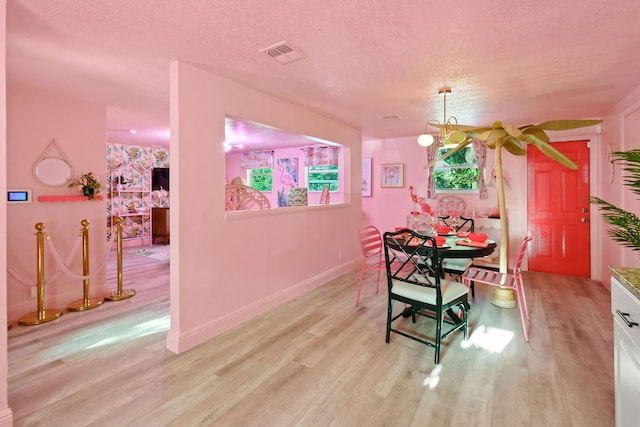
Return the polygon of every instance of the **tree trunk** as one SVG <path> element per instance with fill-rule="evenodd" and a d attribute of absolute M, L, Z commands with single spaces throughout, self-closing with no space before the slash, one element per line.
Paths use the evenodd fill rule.
<path fill-rule="evenodd" d="M 500 254 L 500 273 L 507 273 L 508 269 L 508 244 L 509 240 L 508 229 L 508 224 L 506 208 L 504 186 L 502 164 L 502 141 L 497 141 L 495 149 L 495 161 L 496 179 L 501 227 Z M 497 287 L 493 290 L 491 302 L 495 305 L 504 308 L 515 308 L 516 304 L 514 295 L 512 290 Z"/>
<path fill-rule="evenodd" d="M 498 196 L 498 201 L 500 217 L 501 227 L 500 256 L 500 273 L 507 273 L 508 267 L 508 222 L 506 210 L 502 162 L 502 145 L 499 141 L 496 146 L 495 154 L 496 185 Z"/>

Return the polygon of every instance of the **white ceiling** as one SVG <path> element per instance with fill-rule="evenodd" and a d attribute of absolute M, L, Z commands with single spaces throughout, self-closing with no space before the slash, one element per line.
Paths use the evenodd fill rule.
<path fill-rule="evenodd" d="M 275 1 L 253 0 L 7 0 L 7 79 L 107 105 L 110 142 L 168 146 L 169 94 L 169 64 L 177 58 L 337 119 L 362 130 L 366 139 L 420 135 L 427 119 L 443 120 L 442 99 L 437 93 L 439 86 L 452 86 L 453 93 L 447 98 L 447 112 L 466 125 L 488 125 L 497 120 L 518 125 L 554 119 L 600 118 L 621 98 L 640 83 L 640 62 L 637 57 L 640 44 L 640 0 L 603 1 L 599 0 L 461 0 L 454 2 L 439 0 L 285 0 Z M 283 40 L 307 56 L 286 66 L 259 51 Z"/>

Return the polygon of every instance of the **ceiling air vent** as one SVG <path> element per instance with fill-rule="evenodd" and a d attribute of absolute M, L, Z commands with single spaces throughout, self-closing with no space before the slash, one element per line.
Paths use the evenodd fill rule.
<path fill-rule="evenodd" d="M 292 62 L 307 57 L 304 53 L 290 44 L 284 41 L 260 50 L 260 52 L 265 53 L 274 59 L 284 64 Z"/>

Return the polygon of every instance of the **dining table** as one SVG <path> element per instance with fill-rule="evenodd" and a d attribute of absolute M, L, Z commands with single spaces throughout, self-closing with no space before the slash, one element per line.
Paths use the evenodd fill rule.
<path fill-rule="evenodd" d="M 468 259 L 485 257 L 491 255 L 498 245 L 495 240 L 488 239 L 483 242 L 474 242 L 464 237 L 457 236 L 453 233 L 441 235 L 440 236 L 445 236 L 446 240 L 443 245 L 438 246 L 438 258 L 442 260 L 446 258 L 461 258 Z M 431 246 L 426 246 L 424 249 L 425 253 L 431 253 Z M 417 253 L 421 252 L 420 248 L 417 248 Z"/>
<path fill-rule="evenodd" d="M 446 235 L 446 243 L 442 247 L 438 247 L 438 256 L 440 259 L 447 258 L 481 258 L 491 255 L 497 246 L 497 243 L 493 240 L 488 239 L 484 242 L 474 242 L 470 241 L 466 238 L 455 236 L 455 234 Z"/>

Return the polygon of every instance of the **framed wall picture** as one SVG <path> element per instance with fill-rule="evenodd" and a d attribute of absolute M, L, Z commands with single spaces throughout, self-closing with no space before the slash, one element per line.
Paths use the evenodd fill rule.
<path fill-rule="evenodd" d="M 277 171 L 279 179 L 278 182 L 278 189 L 277 193 L 278 197 L 278 207 L 289 207 L 289 189 L 297 187 L 298 181 L 297 173 L 298 171 L 298 158 L 281 158 L 277 160 Z"/>
<path fill-rule="evenodd" d="M 401 188 L 404 187 L 404 163 L 393 163 L 389 164 L 381 164 L 381 187 Z"/>
<path fill-rule="evenodd" d="M 372 174 L 371 168 L 372 162 L 372 158 L 362 158 L 362 197 L 372 197 L 372 182 L 371 184 Z"/>

